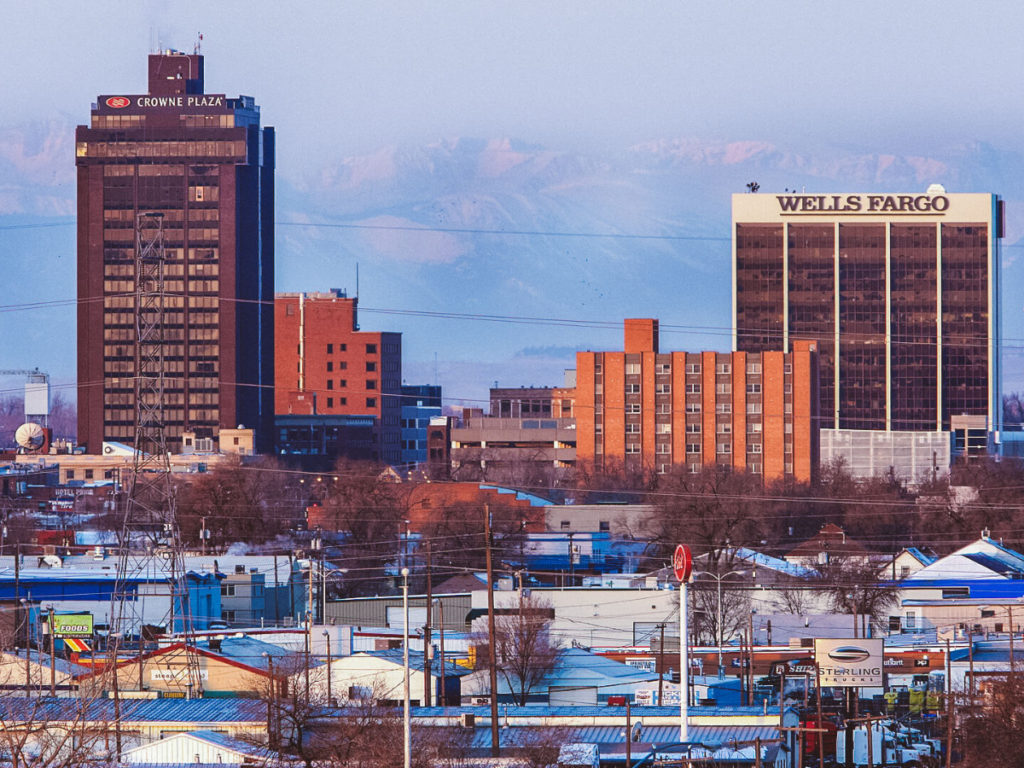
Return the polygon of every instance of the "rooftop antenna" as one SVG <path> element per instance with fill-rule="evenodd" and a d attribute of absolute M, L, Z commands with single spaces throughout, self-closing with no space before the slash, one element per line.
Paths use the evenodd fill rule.
<path fill-rule="evenodd" d="M 199 55 L 201 51 L 201 47 L 203 36 L 201 32 L 197 32 L 197 41 L 194 46 L 194 54 Z"/>
<path fill-rule="evenodd" d="M 355 297 L 357 301 L 359 297 L 359 264 L 357 261 L 356 265 L 356 284 Z"/>
<path fill-rule="evenodd" d="M 438 384 L 438 362 L 437 353 L 435 350 L 434 357 L 434 385 L 437 386 Z"/>

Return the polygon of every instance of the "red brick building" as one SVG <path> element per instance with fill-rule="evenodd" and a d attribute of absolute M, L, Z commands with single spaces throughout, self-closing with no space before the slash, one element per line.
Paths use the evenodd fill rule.
<path fill-rule="evenodd" d="M 773 479 L 789 476 L 808 482 L 818 467 L 817 380 L 816 342 L 793 341 L 793 352 L 660 353 L 657 319 L 626 319 L 623 352 L 577 352 L 577 373 L 574 412 L 577 424 L 577 462 L 601 466 L 638 464 L 661 473 L 674 464 L 687 464 L 696 472 L 702 465 L 725 464 Z"/>
<path fill-rule="evenodd" d="M 325 293 L 282 293 L 275 296 L 275 413 L 313 415 L 369 415 L 378 419 L 381 444 L 381 461 L 392 464 L 400 463 L 401 368 L 401 333 L 360 331 L 357 318 L 357 299 L 347 297 L 342 291 L 333 290 Z"/>

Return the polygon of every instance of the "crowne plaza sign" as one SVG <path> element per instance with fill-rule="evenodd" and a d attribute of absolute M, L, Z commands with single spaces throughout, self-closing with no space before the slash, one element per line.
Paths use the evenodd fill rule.
<path fill-rule="evenodd" d="M 864 213 L 943 214 L 950 208 L 950 199 L 945 195 L 910 195 L 854 194 L 836 195 L 775 195 L 781 213 L 817 214 Z"/>

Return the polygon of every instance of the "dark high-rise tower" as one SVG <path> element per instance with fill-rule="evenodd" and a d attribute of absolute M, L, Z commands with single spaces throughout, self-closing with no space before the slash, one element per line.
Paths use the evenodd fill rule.
<path fill-rule="evenodd" d="M 221 428 L 254 427 L 257 451 L 270 448 L 273 412 L 274 130 L 260 127 L 259 108 L 252 97 L 204 93 L 204 57 L 169 51 L 149 56 L 149 91 L 141 95 L 102 95 L 92 107 L 91 124 L 76 130 L 76 163 L 78 171 L 78 437 L 90 453 L 100 453 L 104 440 L 132 443 L 135 420 L 136 318 L 134 279 L 137 217 L 141 213 L 162 214 L 165 258 L 163 324 L 166 436 L 172 446 L 185 431 L 214 438 Z"/>
<path fill-rule="evenodd" d="M 820 352 L 820 426 L 822 430 L 822 459 L 841 457 L 858 473 L 900 473 L 916 481 L 921 473 L 944 470 L 940 455 L 952 432 L 955 452 L 983 452 L 987 436 L 1000 428 L 999 315 L 999 241 L 1002 236 L 1001 202 L 992 194 L 948 194 L 936 184 L 924 194 L 738 194 L 733 196 L 733 291 L 734 349 L 742 351 L 789 350 L 794 340 L 815 340 Z"/>

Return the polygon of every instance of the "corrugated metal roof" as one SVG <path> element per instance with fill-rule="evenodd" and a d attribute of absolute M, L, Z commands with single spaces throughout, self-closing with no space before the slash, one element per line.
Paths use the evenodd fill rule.
<path fill-rule="evenodd" d="M 557 726 L 514 726 L 500 728 L 499 733 L 499 744 L 504 747 L 527 744 L 541 735 L 555 732 L 563 743 L 596 743 L 604 754 L 611 747 L 625 744 L 624 728 L 620 726 L 561 727 Z M 779 737 L 777 728 L 766 726 L 690 726 L 689 730 L 690 742 L 713 746 L 728 745 L 733 741 L 753 741 L 757 738 L 767 741 Z M 679 726 L 641 727 L 639 742 L 645 745 L 678 743 L 680 734 Z M 490 726 L 476 727 L 471 742 L 472 749 L 490 748 Z"/>
<path fill-rule="evenodd" d="M 121 722 L 160 722 L 207 723 L 233 722 L 264 723 L 266 719 L 266 704 L 260 701 L 249 699 L 195 699 L 191 700 L 166 698 L 147 700 L 121 700 Z M 99 699 L 85 702 L 70 698 L 49 698 L 3 697 L 0 701 L 0 718 L 11 721 L 27 719 L 54 721 L 70 720 L 80 716 L 82 705 L 86 707 L 86 720 L 112 722 L 114 718 L 114 701 L 110 699 Z"/>

